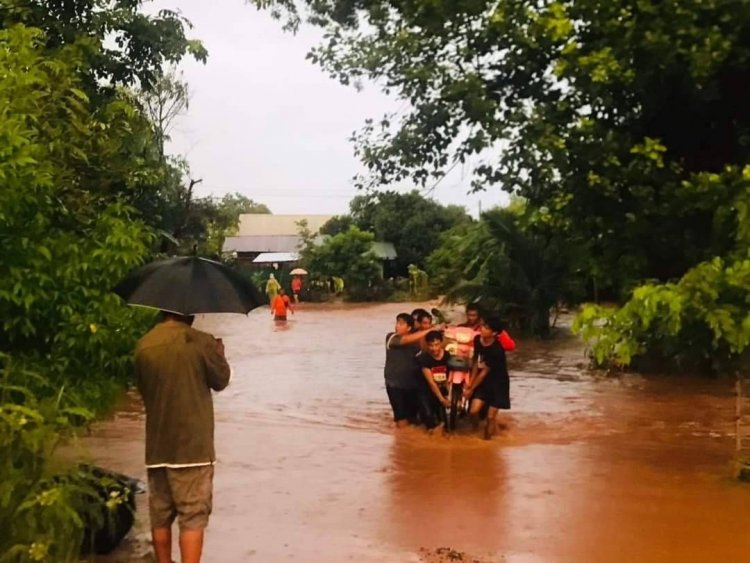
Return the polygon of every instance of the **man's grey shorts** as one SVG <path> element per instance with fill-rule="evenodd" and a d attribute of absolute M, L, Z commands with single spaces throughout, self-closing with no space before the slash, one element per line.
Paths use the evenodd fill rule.
<path fill-rule="evenodd" d="M 152 528 L 169 528 L 177 517 L 180 529 L 201 529 L 207 526 L 212 507 L 212 494 L 214 469 L 213 465 L 195 467 L 177 468 L 170 468 L 164 467 L 148 469 L 149 503 L 150 519 Z"/>

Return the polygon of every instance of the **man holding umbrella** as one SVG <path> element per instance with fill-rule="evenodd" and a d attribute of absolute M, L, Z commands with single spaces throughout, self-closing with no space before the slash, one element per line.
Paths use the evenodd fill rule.
<path fill-rule="evenodd" d="M 195 313 L 247 313 L 263 302 L 252 283 L 222 264 L 196 257 L 181 257 L 148 264 L 132 273 L 118 284 L 114 291 L 130 304 L 162 310 L 162 320 L 137 343 L 135 355 L 136 383 L 144 401 L 146 413 L 146 463 L 148 474 L 150 516 L 154 547 L 158 563 L 171 563 L 172 525 L 177 518 L 180 530 L 181 563 L 199 563 L 201 556 L 205 529 L 212 509 L 212 495 L 215 457 L 214 442 L 214 414 L 211 390 L 220 391 L 229 384 L 230 372 L 222 341 L 191 327 Z"/>
<path fill-rule="evenodd" d="M 301 268 L 295 268 L 289 273 L 294 276 L 291 282 L 291 287 L 294 298 L 295 303 L 299 303 L 302 289 L 303 283 L 301 276 L 306 275 L 307 271 Z"/>
<path fill-rule="evenodd" d="M 164 313 L 163 319 L 137 343 L 135 363 L 136 381 L 146 407 L 146 462 L 148 473 L 150 515 L 154 546 L 159 563 L 171 563 L 171 525 L 177 517 L 180 530 L 180 545 L 183 563 L 196 563 L 200 561 L 204 534 L 212 508 L 212 494 L 215 458 L 214 443 L 214 416 L 211 390 L 220 391 L 229 384 L 230 368 L 225 358 L 223 342 L 191 327 L 193 317 Z"/>

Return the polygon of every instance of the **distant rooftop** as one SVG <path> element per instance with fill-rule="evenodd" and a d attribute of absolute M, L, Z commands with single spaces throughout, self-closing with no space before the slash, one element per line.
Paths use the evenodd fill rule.
<path fill-rule="evenodd" d="M 239 229 L 238 236 L 299 236 L 299 223 L 303 220 L 307 222 L 307 227 L 312 233 L 317 233 L 324 224 L 334 216 L 332 215 L 287 215 L 265 214 L 241 214 L 239 218 Z"/>
<path fill-rule="evenodd" d="M 228 252 L 252 253 L 271 252 L 298 252 L 302 240 L 298 235 L 288 236 L 279 236 L 271 235 L 269 236 L 239 236 L 227 237 L 224 242 L 223 251 Z"/>
<path fill-rule="evenodd" d="M 272 252 L 268 253 L 260 253 L 253 261 L 253 263 L 261 264 L 283 262 L 297 262 L 300 258 L 299 253 L 293 252 Z"/>

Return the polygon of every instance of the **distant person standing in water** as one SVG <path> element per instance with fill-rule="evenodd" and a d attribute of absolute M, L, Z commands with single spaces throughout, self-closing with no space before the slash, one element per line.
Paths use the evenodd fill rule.
<path fill-rule="evenodd" d="M 479 305 L 475 303 L 470 303 L 466 305 L 465 312 L 466 319 L 464 323 L 457 326 L 464 327 L 473 329 L 478 332 L 480 327 L 481 315 Z"/>
<path fill-rule="evenodd" d="M 266 285 L 265 291 L 269 301 L 269 305 L 273 308 L 273 303 L 281 288 L 281 286 L 275 277 L 273 273 L 271 273 L 267 282 Z"/>
<path fill-rule="evenodd" d="M 291 287 L 294 298 L 295 303 L 299 303 L 300 299 L 300 294 L 302 290 L 302 282 L 301 277 L 297 276 L 292 279 L 291 283 Z"/>
<path fill-rule="evenodd" d="M 481 321 L 482 320 L 480 308 L 477 303 L 471 303 L 466 306 L 466 321 L 458 326 L 473 329 L 478 336 L 480 331 Z M 498 334 L 498 340 L 505 351 L 513 351 L 516 347 L 516 343 L 507 331 L 504 329 Z"/>
<path fill-rule="evenodd" d="M 288 296 L 283 288 L 280 288 L 278 294 L 274 299 L 271 305 L 271 312 L 275 321 L 287 321 L 287 310 L 294 314 L 294 309 Z"/>

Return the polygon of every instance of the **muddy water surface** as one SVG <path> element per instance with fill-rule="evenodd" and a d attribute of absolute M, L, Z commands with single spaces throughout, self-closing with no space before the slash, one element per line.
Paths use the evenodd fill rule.
<path fill-rule="evenodd" d="M 569 335 L 548 343 L 524 342 L 510 355 L 512 411 L 499 415 L 504 428 L 489 443 L 465 431 L 449 438 L 428 435 L 416 429 L 393 430 L 383 385 L 384 337 L 397 313 L 412 306 L 330 307 L 304 306 L 286 326 L 275 325 L 266 309 L 247 316 L 205 316 L 195 326 L 224 339 L 234 374 L 229 388 L 215 396 L 217 463 L 213 514 L 204 549 L 206 562 L 418 562 L 459 561 L 498 562 L 750 562 L 750 488 L 731 481 L 733 400 L 729 383 L 685 378 L 648 379 L 632 376 L 608 380 L 585 372 L 582 345 Z M 143 478 L 143 412 L 137 397 L 129 397 L 113 419 L 99 424 L 85 445 L 101 465 Z M 139 521 L 128 539 L 106 562 L 149 560 L 146 497 L 139 497 Z"/>

